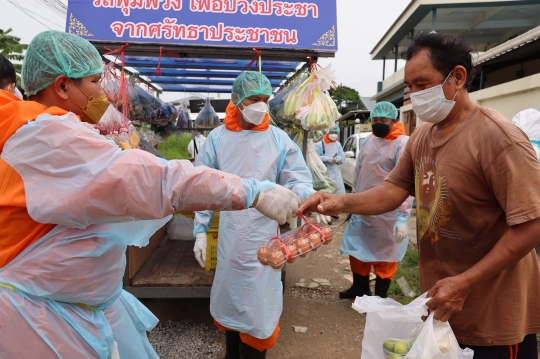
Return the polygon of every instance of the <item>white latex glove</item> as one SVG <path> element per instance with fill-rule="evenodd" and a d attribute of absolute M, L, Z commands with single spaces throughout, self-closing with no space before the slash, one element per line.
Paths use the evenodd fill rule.
<path fill-rule="evenodd" d="M 333 157 L 329 158 L 327 162 L 330 163 L 335 164 L 337 161 L 337 159 Z"/>
<path fill-rule="evenodd" d="M 331 217 L 322 215 L 317 213 L 314 213 L 316 221 L 319 224 L 327 224 L 331 222 Z M 317 191 L 313 191 L 311 192 L 310 192 L 307 198 L 311 197 L 312 196 L 317 193 Z"/>
<path fill-rule="evenodd" d="M 322 224 L 326 225 L 331 222 L 331 217 L 323 215 L 318 213 L 314 213 L 315 215 L 316 222 L 319 224 Z"/>
<path fill-rule="evenodd" d="M 297 213 L 301 200 L 294 192 L 280 185 L 276 185 L 276 187 L 259 193 L 257 204 L 255 207 L 260 213 L 273 220 L 275 220 L 282 226 L 292 215 Z"/>
<path fill-rule="evenodd" d="M 206 259 L 207 237 L 206 233 L 200 233 L 196 235 L 196 239 L 195 244 L 193 249 L 195 256 L 195 257 L 203 269 L 204 268 L 205 268 Z"/>
<path fill-rule="evenodd" d="M 396 225 L 394 228 L 394 238 L 396 243 L 398 244 L 402 242 L 408 235 L 408 227 L 406 223 L 404 223 L 399 226 Z"/>

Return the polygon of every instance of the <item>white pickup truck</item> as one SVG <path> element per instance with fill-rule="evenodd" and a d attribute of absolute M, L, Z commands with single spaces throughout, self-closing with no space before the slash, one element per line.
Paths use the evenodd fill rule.
<path fill-rule="evenodd" d="M 339 166 L 341 171 L 342 177 L 344 182 L 346 186 L 352 187 L 353 182 L 355 173 L 356 161 L 359 153 L 361 140 L 367 137 L 373 133 L 371 132 L 363 132 L 351 135 L 344 144 L 343 149 L 345 156 L 343 163 Z"/>

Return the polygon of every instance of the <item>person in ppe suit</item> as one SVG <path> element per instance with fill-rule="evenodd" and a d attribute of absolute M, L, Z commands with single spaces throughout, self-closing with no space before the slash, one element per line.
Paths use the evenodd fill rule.
<path fill-rule="evenodd" d="M 233 213 L 222 212 L 220 216 L 217 267 L 211 292 L 210 311 L 219 329 L 226 331 L 226 359 L 252 359 L 265 358 L 267 349 L 271 348 L 276 341 L 280 330 L 279 319 L 282 312 L 282 291 L 281 272 L 260 264 L 257 258 L 258 246 L 265 245 L 276 233 L 277 223 L 252 210 L 246 210 Z M 287 187 L 304 200 L 315 192 L 312 187 L 312 177 L 299 148 L 284 131 L 269 125 L 268 100 L 272 93 L 272 87 L 266 76 L 257 72 L 248 71 L 243 73 L 234 81 L 231 100 L 227 108 L 223 125 L 211 131 L 195 163 L 196 167 L 203 165 L 241 176 L 253 176 L 257 179 L 275 182 Z M 194 254 L 203 268 L 206 257 L 207 232 L 213 219 L 213 211 L 196 212 L 194 232 L 196 239 Z"/>
<path fill-rule="evenodd" d="M 375 290 L 375 295 L 386 299 L 391 280 L 395 275 L 398 263 L 403 259 L 408 243 L 408 227 L 407 222 L 412 206 L 413 197 L 409 196 L 398 209 L 384 214 L 371 216 L 357 215 L 352 215 L 343 235 L 340 250 L 341 254 L 349 255 L 351 270 L 353 274 L 353 283 L 350 288 L 339 293 L 340 298 L 356 298 L 356 296 L 371 295 L 369 274 L 374 266 L 376 275 Z M 356 166 L 353 187 L 353 193 L 359 193 L 382 184 L 385 178 L 397 164 L 409 137 L 405 135 L 404 125 L 397 121 L 398 112 L 395 106 L 388 102 L 379 102 L 373 107 L 371 114 L 373 135 L 366 138 L 361 144 Z"/>
<path fill-rule="evenodd" d="M 192 158 L 196 159 L 196 158 L 202 147 L 207 138 L 203 136 L 202 130 L 197 130 L 196 128 L 193 135 L 193 139 L 189 142 L 188 147 L 188 152 L 190 153 Z"/>
<path fill-rule="evenodd" d="M 22 101 L 9 92 L 0 89 L 0 306 L 0 353 L 7 358 L 120 358 L 140 359 L 159 358 L 145 335 L 157 324 L 157 318 L 133 296 L 122 290 L 127 245 L 145 246 L 150 236 L 167 222 L 173 213 L 180 210 L 241 210 L 252 207 L 282 223 L 297 210 L 300 199 L 291 191 L 270 181 L 249 180 L 204 167 L 194 168 L 189 161 L 167 161 L 141 150 L 121 150 L 94 128 L 110 105 L 101 87 L 102 62 L 100 54 L 89 42 L 75 35 L 56 31 L 47 31 L 37 35 L 28 46 L 22 67 L 22 85 L 30 101 Z"/>
<path fill-rule="evenodd" d="M 322 141 L 316 143 L 315 149 L 323 162 L 327 167 L 327 176 L 333 180 L 336 183 L 337 187 L 335 194 L 344 194 L 346 193 L 339 165 L 342 164 L 345 157 L 341 143 L 338 140 L 340 130 L 339 125 L 330 129 L 329 133 L 325 134 Z"/>
<path fill-rule="evenodd" d="M 512 119 L 512 123 L 519 127 L 528 137 L 535 151 L 537 157 L 540 162 L 540 111 L 535 108 L 530 108 L 517 113 Z"/>

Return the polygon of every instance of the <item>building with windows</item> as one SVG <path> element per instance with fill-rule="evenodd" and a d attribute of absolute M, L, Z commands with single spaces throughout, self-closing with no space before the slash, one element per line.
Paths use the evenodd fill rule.
<path fill-rule="evenodd" d="M 400 109 L 400 119 L 404 124 L 409 135 L 421 122 L 415 115 L 411 105 L 408 90 L 404 84 L 404 68 L 397 69 L 397 60 L 412 38 L 420 31 L 436 31 L 458 35 L 475 46 L 477 52 L 474 56 L 476 75 L 470 93 L 471 99 L 481 105 L 495 109 L 510 119 L 517 113 L 527 108 L 540 108 L 540 0 L 445 0 L 413 0 L 394 23 L 371 52 L 372 60 L 382 60 L 383 68 L 383 78 L 378 87 L 378 93 L 371 99 L 377 101 L 390 101 Z M 393 63 L 394 70 L 392 74 L 387 74 L 387 62 Z"/>

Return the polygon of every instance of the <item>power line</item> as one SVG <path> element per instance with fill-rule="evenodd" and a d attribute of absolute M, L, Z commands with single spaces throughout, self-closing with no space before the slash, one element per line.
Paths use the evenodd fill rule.
<path fill-rule="evenodd" d="M 34 13 L 28 10 L 29 9 L 24 8 L 12 0 L 8 0 L 8 2 L 9 2 L 24 13 L 39 23 L 51 30 L 53 30 L 53 29 L 32 15 Z"/>

